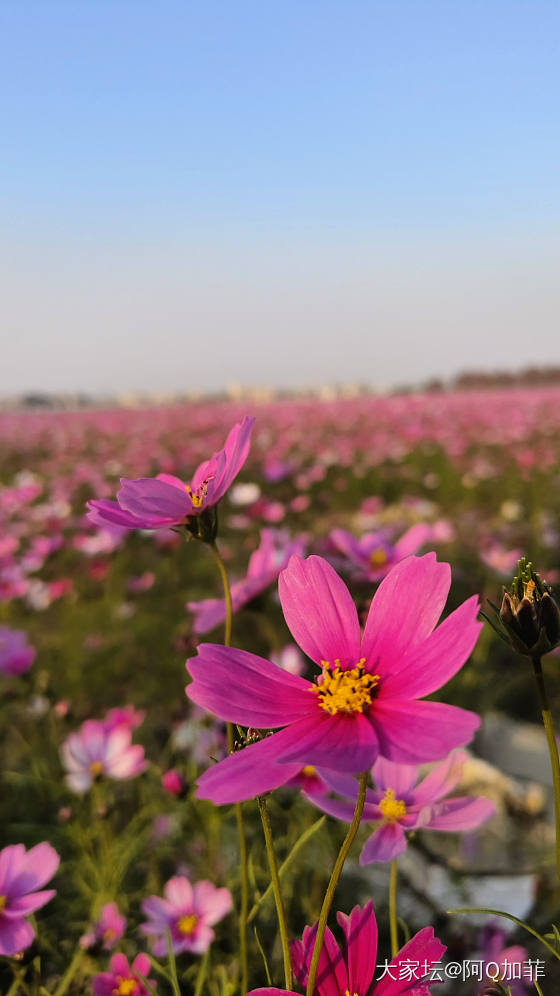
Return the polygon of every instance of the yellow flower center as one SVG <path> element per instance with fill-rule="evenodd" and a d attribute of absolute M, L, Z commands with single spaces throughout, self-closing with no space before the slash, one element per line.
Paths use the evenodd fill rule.
<path fill-rule="evenodd" d="M 383 566 L 387 563 L 388 559 L 386 551 L 381 547 L 373 550 L 370 556 L 370 564 L 374 567 L 379 567 Z"/>
<path fill-rule="evenodd" d="M 356 992 L 355 991 L 352 995 L 348 989 L 345 992 L 345 996 L 358 996 L 360 995 Z"/>
<path fill-rule="evenodd" d="M 352 668 L 342 670 L 339 659 L 335 660 L 333 667 L 329 661 L 322 661 L 322 673 L 314 690 L 318 695 L 320 707 L 332 716 L 341 712 L 351 714 L 356 712 L 363 713 L 365 707 L 371 704 L 374 690 L 379 682 L 379 676 L 367 673 L 363 668 L 367 659 L 363 658 Z"/>
<path fill-rule="evenodd" d="M 109 929 L 106 929 L 103 935 L 103 940 L 106 941 L 111 941 L 115 939 L 116 939 L 116 931 L 111 928 L 107 928 Z"/>
<path fill-rule="evenodd" d="M 191 935 L 194 931 L 198 922 L 198 917 L 193 914 L 181 916 L 177 923 L 178 930 L 185 935 Z"/>
<path fill-rule="evenodd" d="M 306 765 L 302 770 L 302 775 L 306 777 L 316 777 L 316 768 L 312 765 Z"/>
<path fill-rule="evenodd" d="M 99 777 L 103 772 L 103 763 L 99 761 L 94 761 L 89 765 L 89 770 L 93 778 Z"/>
<path fill-rule="evenodd" d="M 4 895 L 0 895 L 0 913 L 2 913 L 5 908 L 7 904 L 7 897 Z"/>
<path fill-rule="evenodd" d="M 203 481 L 201 485 L 194 492 L 190 485 L 185 485 L 185 488 L 190 498 L 194 508 L 200 508 L 207 496 L 209 483 L 214 477 L 209 477 Z"/>
<path fill-rule="evenodd" d="M 406 805 L 402 800 L 396 799 L 394 789 L 387 789 L 384 798 L 380 801 L 379 806 L 385 820 L 391 822 L 395 822 L 402 817 L 406 815 Z"/>
<path fill-rule="evenodd" d="M 129 978 L 124 978 L 120 976 L 117 976 L 117 980 L 118 986 L 112 989 L 113 996 L 133 996 L 137 991 L 137 984 L 136 980 Z"/>

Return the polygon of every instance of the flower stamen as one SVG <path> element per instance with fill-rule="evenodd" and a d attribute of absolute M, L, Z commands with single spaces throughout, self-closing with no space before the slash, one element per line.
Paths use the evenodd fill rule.
<path fill-rule="evenodd" d="M 356 713 L 363 713 L 365 708 L 371 704 L 374 690 L 379 682 L 379 675 L 373 675 L 365 671 L 364 666 L 367 660 L 363 657 L 354 667 L 343 670 L 340 665 L 340 659 L 335 659 L 334 666 L 328 661 L 322 661 L 322 674 L 318 679 L 316 686 L 313 690 L 318 694 L 320 708 L 331 715 L 335 715 L 341 712 L 349 714 Z"/>
<path fill-rule="evenodd" d="M 177 922 L 177 927 L 180 933 L 187 936 L 193 934 L 198 922 L 198 917 L 193 914 L 181 916 Z"/>
<path fill-rule="evenodd" d="M 396 799 L 396 792 L 392 789 L 387 789 L 384 798 L 380 801 L 379 806 L 384 819 L 388 822 L 396 822 L 401 818 L 406 815 L 406 806 L 403 800 Z"/>
<path fill-rule="evenodd" d="M 213 477 L 209 477 L 203 481 L 201 485 L 194 491 L 190 485 L 186 484 L 185 488 L 190 498 L 194 508 L 201 508 L 208 493 L 208 486 Z"/>

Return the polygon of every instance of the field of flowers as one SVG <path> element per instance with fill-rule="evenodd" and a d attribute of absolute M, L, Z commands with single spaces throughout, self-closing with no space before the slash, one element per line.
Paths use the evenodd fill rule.
<path fill-rule="evenodd" d="M 541 657 L 551 715 L 560 718 L 556 652 L 560 626 L 550 591 L 560 579 L 560 389 L 539 389 L 245 404 L 206 401 L 173 407 L 0 415 L 0 993 L 40 996 L 93 993 L 97 996 L 244 996 L 247 992 L 345 996 L 558 992 L 560 948 L 552 779 L 541 715 Z M 510 778 L 487 747 L 496 728 L 515 742 L 531 731 L 547 759 L 544 777 Z M 503 908 L 497 883 L 507 878 L 511 895 L 526 897 L 514 910 L 546 941 L 502 916 L 446 913 L 450 906 Z M 488 600 L 503 610 L 499 633 L 478 614 L 494 615 Z M 231 614 L 223 593 L 231 586 Z"/>

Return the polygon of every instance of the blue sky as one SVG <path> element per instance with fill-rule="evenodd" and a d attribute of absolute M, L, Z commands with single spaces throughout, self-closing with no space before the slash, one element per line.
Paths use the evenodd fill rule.
<path fill-rule="evenodd" d="M 478 367 L 560 361 L 557 330 L 560 296 L 555 278 L 559 244 L 560 192 L 559 152 L 560 8 L 556 2 L 484 0 L 338 0 L 191 2 L 126 0 L 5 0 L 0 9 L 2 156 L 0 251 L 4 262 L 4 321 L 12 342 L 0 379 L 0 392 L 30 388 L 104 390 L 217 388 L 231 381 L 293 385 L 339 380 L 363 380 L 380 385 Z M 279 353 L 271 364 L 270 341 Z"/>

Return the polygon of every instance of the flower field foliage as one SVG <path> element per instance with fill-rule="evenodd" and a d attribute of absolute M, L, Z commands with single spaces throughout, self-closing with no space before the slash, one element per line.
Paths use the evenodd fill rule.
<path fill-rule="evenodd" d="M 201 402 L 152 409 L 0 414 L 0 993 L 27 996 L 244 996 L 248 993 L 353 996 L 557 993 L 560 988 L 556 827 L 560 822 L 560 781 L 554 729 L 560 706 L 556 669 L 560 622 L 553 589 L 560 578 L 560 390 L 540 389 L 261 403 Z M 543 778 L 503 771 L 487 746 L 497 722 L 500 730 L 531 731 L 547 760 Z M 529 925 L 492 914 L 448 915 L 449 906 L 495 906 L 475 899 L 484 883 L 515 875 L 526 884 Z M 444 968 L 451 963 L 483 967 L 450 976 Z"/>

